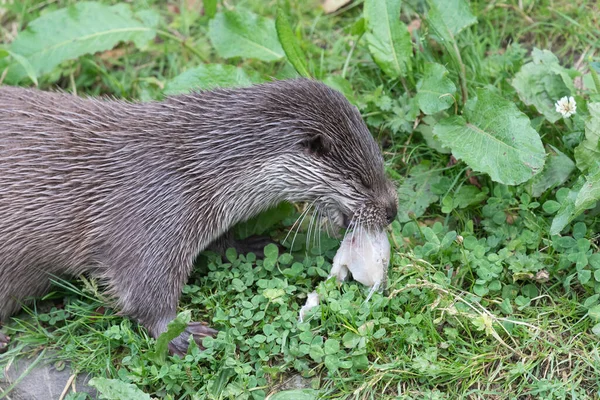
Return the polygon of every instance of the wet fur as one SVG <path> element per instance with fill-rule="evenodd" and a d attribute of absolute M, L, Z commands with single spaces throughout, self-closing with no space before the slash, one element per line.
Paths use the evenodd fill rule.
<path fill-rule="evenodd" d="M 314 201 L 338 224 L 360 215 L 365 225 L 384 226 L 395 212 L 396 196 L 391 183 L 385 178 L 381 154 L 358 112 L 341 94 L 309 79 L 275 82 L 242 89 L 224 89 L 170 97 L 161 102 L 133 103 L 114 100 L 84 99 L 67 94 L 0 86 L 0 322 L 16 312 L 27 297 L 39 296 L 48 290 L 50 275 L 71 276 L 87 273 L 102 279 L 122 312 L 144 324 L 154 337 L 161 333 L 176 313 L 177 302 L 195 256 L 234 225 L 282 201 Z"/>

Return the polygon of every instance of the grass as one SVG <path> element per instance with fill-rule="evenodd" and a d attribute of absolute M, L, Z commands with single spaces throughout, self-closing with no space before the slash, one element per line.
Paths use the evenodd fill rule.
<path fill-rule="evenodd" d="M 390 267 L 389 290 L 365 303 L 366 289 L 353 282 L 339 286 L 324 281 L 338 242 L 323 236 L 317 250 L 306 244 L 307 232 L 300 231 L 291 256 L 272 254 L 264 261 L 230 252 L 224 261 L 209 255 L 199 257 L 198 266 L 185 289 L 180 308 L 192 310 L 193 318 L 208 321 L 222 332 L 216 339 L 205 341 L 205 352 L 193 347 L 184 359 L 170 358 L 164 363 L 150 357 L 155 344 L 143 328 L 114 314 L 94 280 L 58 281 L 54 291 L 5 326 L 16 342 L 7 354 L 0 356 L 0 367 L 20 357 L 36 357 L 43 349 L 54 350 L 57 362 L 71 361 L 74 370 L 131 383 L 158 398 L 197 399 L 262 398 L 278 391 L 286 380 L 299 373 L 324 398 L 389 399 L 576 399 L 599 398 L 600 382 L 596 307 L 600 288 L 591 276 L 598 270 L 597 211 L 576 218 L 559 237 L 548 234 L 554 213 L 549 210 L 560 186 L 571 187 L 576 177 L 533 198 L 524 185 L 504 186 L 435 150 L 421 135 L 428 119 L 415 109 L 413 100 L 427 61 L 447 65 L 450 79 L 459 86 L 460 70 L 453 55 L 432 39 L 422 16 L 425 6 L 423 0 L 404 1 L 401 19 L 408 24 L 420 21 L 422 27 L 414 32 L 413 73 L 397 79 L 388 78 L 374 62 L 357 27 L 363 14 L 360 0 L 328 16 L 320 12 L 317 1 L 288 1 L 283 6 L 301 40 L 309 68 L 317 79 L 344 76 L 370 128 L 383 147 L 389 174 L 403 187 L 410 176 L 422 193 L 414 201 L 424 207 L 392 225 L 393 260 Z M 518 105 L 530 118 L 543 139 L 573 159 L 575 145 L 582 140 L 583 121 L 549 123 L 520 101 L 511 83 L 534 47 L 553 50 L 562 65 L 586 72 L 589 60 L 597 61 L 598 5 L 591 1 L 523 1 L 471 1 L 477 24 L 463 31 L 458 44 L 470 99 L 479 87 L 488 87 Z M 270 63 L 241 58 L 219 59 L 208 39 L 208 17 L 200 15 L 201 1 L 131 1 L 133 10 L 151 9 L 161 14 L 161 32 L 144 52 L 124 43 L 115 49 L 65 62 L 38 80 L 43 89 L 57 86 L 76 93 L 148 100 L 161 98 L 165 83 L 189 68 L 207 62 L 237 65 L 266 77 L 285 78 L 296 74 L 286 61 Z M 0 25 L 0 40 L 7 44 L 35 18 L 77 2 L 73 1 L 25 1 L 5 2 Z M 299 213 L 285 208 L 275 215 L 275 226 L 260 219 L 244 228 L 265 231 L 282 240 Z M 243 0 L 222 2 L 221 8 L 245 7 L 259 15 L 274 17 L 276 1 Z M 316 288 L 325 300 L 309 321 L 299 324 L 296 319 L 307 294 Z"/>

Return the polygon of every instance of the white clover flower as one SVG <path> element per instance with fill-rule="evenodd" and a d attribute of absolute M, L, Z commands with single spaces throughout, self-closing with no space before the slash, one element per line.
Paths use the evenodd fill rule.
<path fill-rule="evenodd" d="M 555 105 L 556 111 L 561 114 L 564 118 L 568 118 L 576 113 L 576 102 L 572 96 L 569 97 L 565 96 L 556 102 Z"/>

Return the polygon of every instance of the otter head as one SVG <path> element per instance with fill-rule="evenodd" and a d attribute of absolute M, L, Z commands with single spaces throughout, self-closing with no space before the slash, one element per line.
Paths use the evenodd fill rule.
<path fill-rule="evenodd" d="M 312 201 L 322 215 L 326 216 L 336 225 L 346 227 L 361 227 L 371 229 L 382 229 L 395 219 L 397 212 L 397 193 L 393 184 L 385 175 L 383 158 L 379 148 L 355 107 L 340 93 L 321 83 L 309 80 L 282 81 L 272 84 L 267 108 L 278 121 L 278 126 L 287 131 L 282 133 L 292 140 L 287 141 L 285 155 L 277 161 L 286 171 L 287 201 Z"/>

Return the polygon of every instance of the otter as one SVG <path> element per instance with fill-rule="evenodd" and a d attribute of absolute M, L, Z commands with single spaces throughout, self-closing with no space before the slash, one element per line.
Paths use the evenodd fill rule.
<path fill-rule="evenodd" d="M 357 110 L 342 94 L 315 80 L 293 79 L 266 83 L 249 87 L 203 91 L 168 97 L 161 101 L 133 102 L 111 99 L 82 98 L 65 93 L 0 86 L 0 291 L 0 323 L 16 312 L 24 301 L 48 291 L 52 276 L 92 275 L 106 284 L 106 291 L 121 315 L 127 316 L 145 326 L 153 337 L 158 337 L 175 316 L 179 297 L 198 253 L 212 245 L 223 247 L 229 240 L 231 227 L 281 202 L 313 202 L 338 228 L 347 227 L 352 222 L 382 230 L 396 217 L 398 196 L 391 181 L 385 176 L 383 155 Z M 198 342 L 217 331 L 196 321 L 168 346 L 173 354 L 185 354 L 190 335 Z M 0 347 L 6 347 L 9 337 L 0 336 Z"/>

